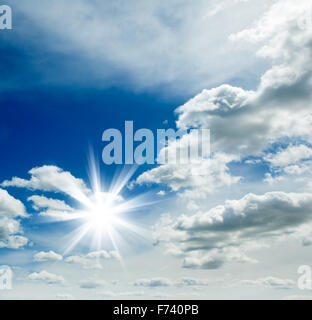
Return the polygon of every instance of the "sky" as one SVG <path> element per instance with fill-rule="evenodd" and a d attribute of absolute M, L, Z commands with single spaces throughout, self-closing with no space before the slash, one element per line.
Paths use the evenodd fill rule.
<path fill-rule="evenodd" d="M 311 107 L 312 63 L 312 7 L 309 0 L 224 0 L 118 1 L 44 0 L 8 0 L 1 3 L 12 7 L 12 30 L 0 30 L 0 144 L 1 154 L 0 179 L 0 265 L 8 265 L 13 273 L 12 290 L 0 290 L 1 299 L 312 299 L 312 292 L 298 288 L 298 268 L 303 265 L 312 266 L 310 251 L 312 243 L 312 191 L 311 174 L 312 162 Z M 154 132 L 158 129 L 211 129 L 211 155 L 195 165 L 176 163 L 132 165 L 105 164 L 102 160 L 103 132 L 111 127 L 124 132 L 125 121 L 133 121 L 135 130 L 146 128 Z M 175 143 L 169 143 L 168 151 L 176 147 Z M 187 132 L 183 139 L 194 139 Z"/>

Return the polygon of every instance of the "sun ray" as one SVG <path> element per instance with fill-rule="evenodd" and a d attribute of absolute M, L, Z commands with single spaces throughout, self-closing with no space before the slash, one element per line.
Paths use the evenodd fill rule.
<path fill-rule="evenodd" d="M 53 222 L 62 221 L 76 221 L 80 224 L 74 231 L 67 235 L 69 238 L 64 254 L 68 254 L 71 251 L 87 236 L 91 236 L 91 242 L 90 246 L 99 250 L 106 248 L 110 246 L 118 253 L 123 268 L 126 268 L 119 248 L 122 238 L 127 234 L 123 230 L 137 235 L 142 240 L 148 241 L 148 232 L 131 222 L 131 216 L 127 215 L 131 212 L 140 211 L 144 208 L 160 201 L 153 201 L 151 195 L 147 193 L 128 199 L 124 199 L 121 195 L 121 192 L 129 182 L 138 167 L 135 166 L 123 168 L 119 174 L 115 176 L 110 186 L 105 188 L 108 191 L 104 191 L 99 169 L 92 152 L 90 152 L 89 161 L 89 176 L 91 188 L 91 192 L 82 196 L 77 196 L 79 193 L 75 191 L 71 193 L 76 195 L 74 198 L 79 202 L 81 207 L 73 212 L 70 212 L 64 215 L 49 217 Z M 110 244 L 104 245 L 104 239 L 109 240 Z"/>

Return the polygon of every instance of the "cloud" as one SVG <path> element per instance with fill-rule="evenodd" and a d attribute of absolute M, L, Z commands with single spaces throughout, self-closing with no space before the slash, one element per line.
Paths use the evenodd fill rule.
<path fill-rule="evenodd" d="M 99 280 L 84 280 L 80 282 L 80 288 L 87 289 L 93 289 L 104 286 L 105 285 L 105 281 Z"/>
<path fill-rule="evenodd" d="M 157 192 L 157 195 L 162 196 L 166 195 L 166 192 L 163 190 L 159 190 L 161 191 Z"/>
<path fill-rule="evenodd" d="M 312 155 L 312 149 L 308 147 L 305 145 L 289 145 L 286 149 L 280 150 L 277 152 L 273 154 L 271 153 L 264 157 L 264 160 L 270 162 L 272 166 L 277 167 L 285 167 L 289 165 L 290 164 L 295 164 L 303 160 L 311 159 Z"/>
<path fill-rule="evenodd" d="M 73 217 L 71 212 L 75 210 L 64 202 L 66 201 L 50 198 L 46 198 L 48 197 L 35 195 L 30 197 L 26 200 L 34 202 L 33 207 L 36 210 L 45 209 L 38 214 L 42 216 L 53 218 L 62 219 L 67 220 L 65 219 L 70 219 Z"/>
<path fill-rule="evenodd" d="M 259 52 L 267 57 L 278 58 L 278 62 L 262 76 L 260 84 L 256 91 L 247 91 L 241 88 L 225 85 L 204 91 L 177 109 L 179 117 L 177 124 L 178 128 L 186 128 L 199 125 L 211 129 L 214 135 L 213 147 L 215 151 L 246 155 L 259 154 L 273 141 L 283 137 L 301 137 L 311 140 L 310 126 L 311 122 L 310 108 L 312 72 L 310 67 L 311 43 L 312 36 L 310 30 L 301 30 L 297 25 L 297 20 L 310 6 L 310 2 L 303 0 L 300 7 L 290 0 L 286 1 L 279 1 L 271 7 L 265 16 L 261 18 L 254 28 L 245 30 L 230 37 L 236 41 L 248 41 L 259 43 L 265 41 Z"/>
<path fill-rule="evenodd" d="M 21 227 L 20 222 L 17 218 L 27 218 L 28 215 L 22 202 L 16 199 L 9 194 L 6 190 L 0 189 L 0 248 L 9 248 L 16 249 L 20 248 L 24 246 L 28 243 L 28 239 L 25 237 L 18 234 L 23 232 Z"/>
<path fill-rule="evenodd" d="M 138 183 L 151 183 L 166 184 L 176 191 L 182 188 L 192 189 L 185 194 L 195 198 L 210 193 L 223 186 L 230 186 L 241 180 L 229 170 L 229 164 L 251 156 L 266 157 L 265 151 L 274 144 L 282 140 L 293 142 L 283 154 L 267 156 L 274 162 L 291 160 L 295 154 L 305 156 L 311 155 L 307 147 L 312 141 L 311 127 L 312 119 L 310 104 L 312 97 L 311 91 L 312 75 L 311 58 L 312 46 L 312 34 L 309 28 L 303 29 L 298 27 L 298 21 L 310 8 L 310 0 L 302 0 L 300 7 L 291 0 L 283 0 L 275 2 L 261 19 L 257 21 L 254 27 L 232 34 L 230 39 L 238 44 L 245 42 L 258 48 L 258 55 L 272 60 L 273 66 L 262 75 L 258 87 L 254 90 L 249 90 L 228 84 L 224 84 L 214 88 L 206 89 L 175 110 L 178 116 L 176 124 L 178 129 L 206 128 L 211 130 L 212 136 L 211 149 L 213 153 L 211 159 L 205 159 L 198 166 L 199 176 L 193 174 L 193 168 L 184 165 L 163 165 L 143 173 L 137 180 Z M 307 170 L 301 166 L 286 168 L 290 172 Z M 296 141 L 301 141 L 302 146 L 293 146 Z"/>
<path fill-rule="evenodd" d="M 205 286 L 209 285 L 210 282 L 206 280 L 201 279 L 187 278 L 186 277 L 181 279 L 177 282 L 178 287 L 179 286 Z"/>
<path fill-rule="evenodd" d="M 16 199 L 9 194 L 6 190 L 0 189 L 0 216 L 3 217 L 13 218 L 20 217 L 25 218 L 28 216 L 25 210 L 25 208 L 22 202 Z"/>
<path fill-rule="evenodd" d="M 282 289 L 291 289 L 295 287 L 295 281 L 288 279 L 281 279 L 274 277 L 266 277 L 261 279 L 253 280 L 245 280 L 241 281 L 241 284 L 248 286 L 263 286 L 267 288 Z"/>
<path fill-rule="evenodd" d="M 57 192 L 61 192 L 67 194 L 76 199 L 86 198 L 85 194 L 89 192 L 89 189 L 85 185 L 82 179 L 75 178 L 69 171 L 64 171 L 60 168 L 56 166 L 51 166 L 45 165 L 45 166 L 33 168 L 28 172 L 32 177 L 28 180 L 15 177 L 11 180 L 7 180 L 0 184 L 4 187 L 16 187 L 27 188 L 33 190 L 37 190 Z M 37 202 L 41 202 L 45 201 L 47 205 L 47 200 L 35 198 Z M 52 202 L 48 200 L 50 204 Z"/>
<path fill-rule="evenodd" d="M 187 187 L 188 190 L 184 192 L 184 195 L 196 198 L 205 197 L 207 193 L 213 193 L 215 190 L 224 186 L 230 186 L 240 181 L 241 177 L 237 176 L 231 176 L 227 163 L 240 159 L 236 156 L 219 153 L 214 155 L 209 159 L 205 159 L 198 163 L 197 162 L 195 168 L 193 163 L 179 165 L 181 164 L 165 164 L 145 172 L 138 177 L 136 181 L 140 185 L 148 183 L 166 184 L 174 191 L 178 191 Z"/>
<path fill-rule="evenodd" d="M 53 261 L 59 261 L 63 259 L 63 257 L 55 252 L 50 250 L 49 252 L 39 252 L 34 255 L 34 261 L 38 262 Z"/>
<path fill-rule="evenodd" d="M 156 287 L 167 287 L 171 285 L 172 285 L 172 283 L 169 279 L 163 278 L 154 278 L 152 279 L 140 279 L 134 282 L 134 286 L 140 286 L 153 288 Z"/>
<path fill-rule="evenodd" d="M 191 287 L 208 286 L 211 282 L 208 281 L 203 279 L 199 279 L 187 277 L 184 277 L 178 280 L 171 280 L 167 278 L 159 277 L 158 278 L 144 279 L 140 279 L 134 282 L 133 285 L 136 286 L 148 287 L 152 288 L 157 287 Z"/>
<path fill-rule="evenodd" d="M 267 154 L 264 158 L 270 165 L 271 173 L 266 173 L 264 181 L 272 185 L 281 181 L 284 181 L 289 178 L 294 181 L 298 181 L 302 180 L 305 185 L 308 185 L 310 180 L 310 175 L 312 167 L 312 149 L 307 146 L 302 144 L 298 145 L 294 145 L 290 144 L 284 149 L 280 149 L 276 152 Z"/>
<path fill-rule="evenodd" d="M 169 216 L 163 216 L 155 227 L 155 236 L 157 243 L 162 242 L 166 243 L 168 253 L 184 258 L 183 266 L 187 268 L 212 269 L 217 269 L 230 262 L 257 262 L 247 256 L 246 252 L 261 245 L 266 245 L 283 237 L 296 236 L 302 237 L 311 232 L 312 210 L 312 195 L 308 193 L 297 193 L 269 192 L 262 195 L 249 194 L 238 200 L 228 200 L 223 204 L 215 207 L 206 212 L 199 212 L 193 215 L 183 215 L 174 220 Z"/>
<path fill-rule="evenodd" d="M 107 260 L 116 259 L 120 259 L 120 258 L 119 254 L 115 251 L 109 251 L 101 250 L 99 251 L 94 251 L 84 255 L 78 255 L 70 256 L 65 259 L 65 263 L 66 262 L 70 264 L 76 264 L 81 265 L 85 268 L 98 269 L 102 269 L 102 265 L 103 261 Z"/>
<path fill-rule="evenodd" d="M 54 199 L 43 196 L 33 195 L 26 200 L 34 202 L 33 203 L 33 207 L 36 211 L 37 210 L 44 208 L 53 210 L 57 210 L 72 211 L 73 209 L 62 200 Z"/>
<path fill-rule="evenodd" d="M 15 50 L 22 51 L 24 60 L 26 71 L 33 70 L 33 82 L 59 84 L 74 84 L 101 87 L 116 85 L 129 85 L 138 90 L 147 90 L 164 88 L 175 93 L 195 92 L 201 88 L 233 78 L 242 70 L 251 65 L 257 71 L 258 65 L 252 56 L 237 49 L 228 39 L 229 34 L 251 22 L 256 11 L 262 11 L 261 6 L 253 6 L 246 3 L 223 1 L 220 8 L 220 1 L 198 2 L 189 3 L 185 0 L 173 0 L 169 3 L 152 0 L 148 2 L 140 0 L 134 5 L 126 2 L 122 4 L 98 1 L 90 2 L 79 0 L 68 0 L 65 5 L 62 1 L 55 0 L 52 6 L 49 1 L 30 0 L 25 4 L 13 0 L 11 4 L 18 18 L 20 28 L 13 29 L 14 37 L 10 44 L 15 44 Z M 10 78 L 6 81 L 13 85 L 30 85 L 34 83 L 16 83 L 18 79 Z M 29 51 L 22 46 L 18 37 L 23 38 L 29 45 Z M 42 35 L 39 47 L 33 34 Z M 43 53 L 49 57 L 49 64 L 43 57 Z M 242 10 L 251 14 L 240 15 Z M 52 38 L 58 40 L 56 45 Z M 246 78 L 251 77 L 244 72 Z M 228 19 L 229 13 L 233 19 Z M 218 30 L 217 35 L 214 30 Z"/>
<path fill-rule="evenodd" d="M 49 284 L 61 284 L 65 282 L 64 278 L 62 276 L 51 273 L 44 270 L 40 272 L 39 273 L 35 272 L 28 275 L 28 278 L 31 280 L 45 282 Z"/>

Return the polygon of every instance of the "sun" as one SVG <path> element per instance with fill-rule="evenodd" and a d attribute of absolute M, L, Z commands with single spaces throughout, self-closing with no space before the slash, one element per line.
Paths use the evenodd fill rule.
<path fill-rule="evenodd" d="M 118 176 L 115 176 L 109 188 L 104 188 L 102 184 L 101 177 L 98 168 L 95 163 L 94 157 L 90 157 L 90 176 L 91 188 L 88 193 L 84 193 L 79 190 L 71 190 L 74 198 L 79 204 L 79 209 L 66 215 L 62 220 L 75 221 L 76 228 L 68 234 L 64 251 L 65 255 L 74 249 L 84 238 L 90 239 L 90 248 L 98 250 L 107 249 L 110 245 L 121 256 L 119 249 L 120 243 L 124 243 L 122 238 L 131 233 L 132 237 L 136 236 L 141 239 L 146 239 L 150 236 L 146 229 L 136 225 L 135 220 L 129 218 L 130 213 L 159 202 L 151 200 L 149 193 L 143 194 L 126 199 L 120 194 L 135 172 L 136 167 L 127 168 L 122 170 Z"/>
<path fill-rule="evenodd" d="M 87 222 L 90 223 L 92 228 L 99 229 L 104 229 L 111 228 L 122 222 L 121 221 L 120 213 L 126 210 L 126 206 L 121 206 L 124 200 L 121 196 L 117 195 L 117 196 L 109 192 L 101 192 L 97 191 L 90 199 L 91 203 L 85 212 L 81 212 Z"/>

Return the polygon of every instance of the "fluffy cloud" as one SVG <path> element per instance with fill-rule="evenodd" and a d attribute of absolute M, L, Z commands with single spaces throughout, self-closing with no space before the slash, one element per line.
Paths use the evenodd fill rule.
<path fill-rule="evenodd" d="M 274 65 L 262 75 L 258 89 L 252 91 L 226 84 L 213 88 L 204 90 L 176 110 L 178 117 L 176 124 L 178 129 L 204 128 L 210 129 L 212 134 L 212 145 L 213 157 L 209 160 L 204 160 L 198 166 L 202 178 L 193 175 L 192 168 L 184 165 L 162 165 L 144 173 L 137 179 L 139 183 L 155 182 L 169 185 L 174 191 L 186 187 L 194 190 L 190 195 L 194 196 L 213 191 L 216 187 L 229 186 L 239 181 L 239 177 L 233 177 L 227 166 L 230 162 L 239 160 L 249 156 L 256 156 L 263 157 L 267 149 L 274 143 L 282 140 L 291 141 L 302 141 L 308 144 L 312 141 L 311 128 L 312 121 L 311 108 L 311 93 L 312 75 L 311 56 L 312 48 L 311 44 L 312 34 L 309 28 L 303 29 L 298 27 L 298 22 L 310 7 L 310 0 L 302 0 L 300 6 L 290 0 L 282 0 L 275 3 L 264 16 L 253 27 L 231 35 L 230 39 L 236 43 L 246 41 L 258 48 L 258 55 L 272 59 Z M 282 161 L 278 157 L 294 157 L 295 151 L 306 156 L 310 152 L 303 146 L 290 146 L 287 153 L 269 157 L 273 161 Z M 300 166 L 287 168 L 288 171 L 302 171 L 306 169 Z"/>
<path fill-rule="evenodd" d="M 2 217 L 4 216 L 10 218 L 23 217 L 23 218 L 27 217 L 26 211 L 24 206 L 22 202 L 16 199 L 9 194 L 6 190 L 0 189 L 0 216 Z"/>
<path fill-rule="evenodd" d="M 38 262 L 53 261 L 59 261 L 63 259 L 63 257 L 62 256 L 58 254 L 53 251 L 45 252 L 41 251 L 43 252 L 39 252 L 34 255 L 34 261 Z"/>
<path fill-rule="evenodd" d="M 227 200 L 224 205 L 217 206 L 204 213 L 200 212 L 192 216 L 182 215 L 176 221 L 165 215 L 155 227 L 155 237 L 158 242 L 166 242 L 167 252 L 184 258 L 184 267 L 191 268 L 216 269 L 229 262 L 256 262 L 246 255 L 247 251 L 260 245 L 259 238 L 262 245 L 286 236 L 293 235 L 303 237 L 307 232 L 311 232 L 311 222 L 312 194 L 308 194 L 276 192 L 271 192 L 261 195 L 249 194 L 239 200 Z"/>
<path fill-rule="evenodd" d="M 193 163 L 179 165 L 181 164 L 165 164 L 143 173 L 138 177 L 137 182 L 139 184 L 152 183 L 163 184 L 167 184 L 172 190 L 177 191 L 181 189 L 187 188 L 190 189 L 183 194 L 193 197 L 205 197 L 207 193 L 212 193 L 218 188 L 225 186 L 230 186 L 240 181 L 241 177 L 235 176 L 236 177 L 231 176 L 227 163 L 240 159 L 236 156 L 219 153 L 214 155 L 210 159 L 205 159 L 197 163 L 195 167 Z"/>
<path fill-rule="evenodd" d="M 45 282 L 49 284 L 61 284 L 65 282 L 64 278 L 62 276 L 51 273 L 44 270 L 40 272 L 39 273 L 35 272 L 28 275 L 28 277 L 30 280 L 39 281 Z"/>
<path fill-rule="evenodd" d="M 254 28 L 246 30 L 232 36 L 233 40 L 245 40 L 260 43 L 265 40 L 264 44 L 259 52 L 263 55 L 274 58 L 278 57 L 280 64 L 276 64 L 262 76 L 260 84 L 256 91 L 247 91 L 243 89 L 227 85 L 204 91 L 177 109 L 179 117 L 177 124 L 178 128 L 184 128 L 199 126 L 210 128 L 214 135 L 213 150 L 245 155 L 259 154 L 273 141 L 283 137 L 296 137 L 300 136 L 310 140 L 311 136 L 309 128 L 311 124 L 310 106 L 311 92 L 311 65 L 310 61 L 312 36 L 310 30 L 301 30 L 297 25 L 297 21 L 310 6 L 310 2 L 303 0 L 300 6 L 289 0 L 287 1 L 278 1 L 258 23 Z"/>
<path fill-rule="evenodd" d="M 17 249 L 24 246 L 28 243 L 28 239 L 26 237 L 19 235 L 22 231 L 21 227 L 20 222 L 17 218 L 28 218 L 25 208 L 22 202 L 16 199 L 9 194 L 6 190 L 0 189 L 0 248 L 6 247 L 8 248 Z"/>
<path fill-rule="evenodd" d="M 39 213 L 39 215 L 52 218 L 60 219 L 64 219 L 64 220 L 73 218 L 72 214 L 71 213 L 74 209 L 65 203 L 65 201 L 51 198 L 46 198 L 48 197 L 35 195 L 30 197 L 26 200 L 34 202 L 33 203 L 33 207 L 35 210 L 46 209 Z"/>
<path fill-rule="evenodd" d="M 34 202 L 33 203 L 33 208 L 37 210 L 44 208 L 54 210 L 60 210 L 69 211 L 74 210 L 62 200 L 54 199 L 43 196 L 34 195 L 30 197 L 26 200 Z"/>
<path fill-rule="evenodd" d="M 265 160 L 271 163 L 272 166 L 279 167 L 283 167 L 287 166 L 291 164 L 295 164 L 303 160 L 311 159 L 312 155 L 312 149 L 308 147 L 305 145 L 289 145 L 286 149 L 282 150 L 280 150 L 276 153 L 272 154 L 272 153 L 264 157 Z"/>
<path fill-rule="evenodd" d="M 89 191 L 82 180 L 74 177 L 70 172 L 64 171 L 62 169 L 55 166 L 51 166 L 45 165 L 45 166 L 33 168 L 28 172 L 32 177 L 28 180 L 15 177 L 11 180 L 7 180 L 0 184 L 4 187 L 19 187 L 26 188 L 34 190 L 38 190 L 58 192 L 62 192 L 69 195 L 74 198 L 79 199 L 85 198 L 85 194 Z M 40 200 L 42 204 L 43 199 L 39 200 L 36 198 L 37 203 Z"/>
<path fill-rule="evenodd" d="M 115 251 L 111 251 L 99 250 L 101 251 L 97 251 L 91 252 L 85 255 L 78 255 L 70 256 L 65 259 L 65 262 L 72 264 L 76 264 L 81 265 L 85 268 L 98 269 L 102 269 L 102 262 L 106 260 L 116 259 L 120 259 L 120 258 L 119 254 Z"/>

